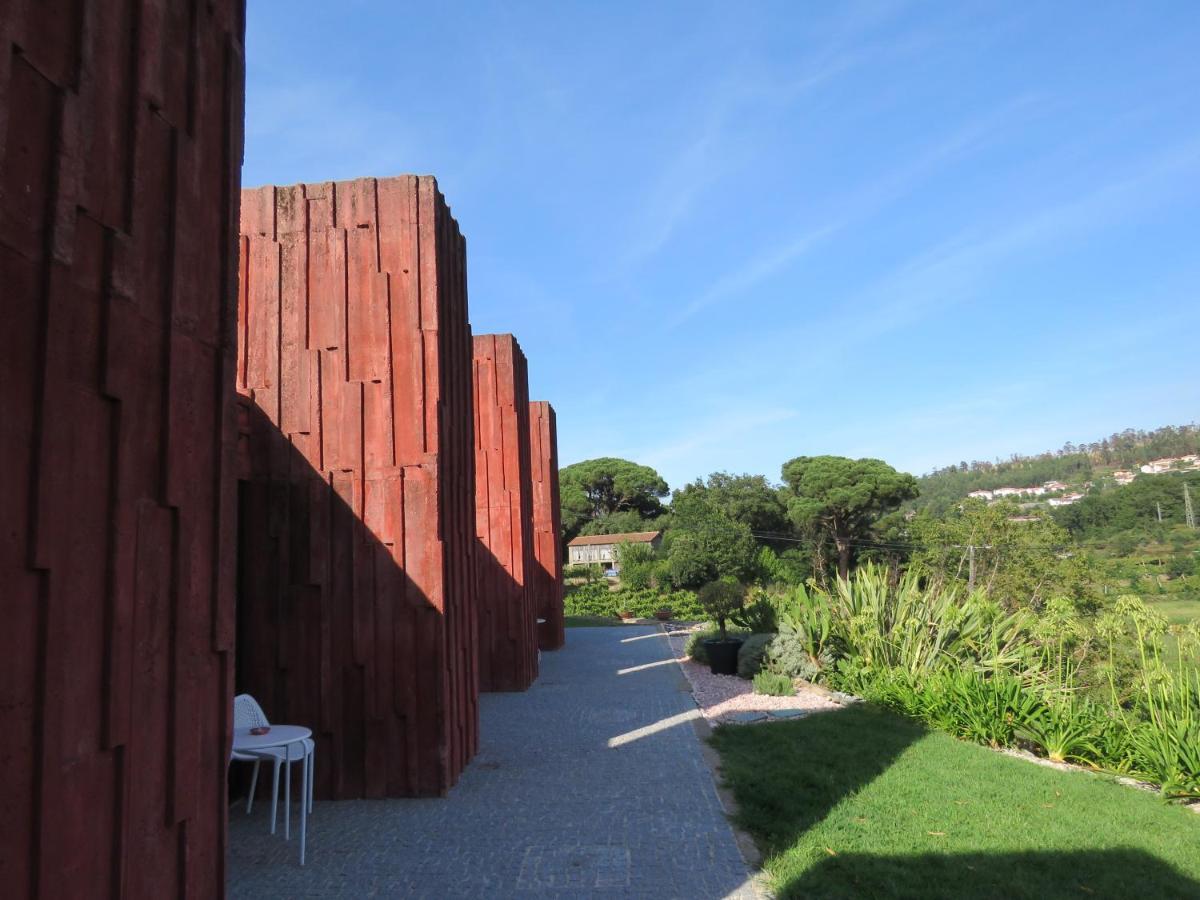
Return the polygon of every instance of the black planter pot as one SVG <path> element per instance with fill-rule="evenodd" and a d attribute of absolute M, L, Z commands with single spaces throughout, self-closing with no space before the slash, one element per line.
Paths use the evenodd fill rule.
<path fill-rule="evenodd" d="M 723 641 L 719 639 L 708 639 L 703 642 L 710 666 L 710 672 L 714 674 L 737 675 L 738 653 L 743 641 L 739 639 L 728 639 Z"/>

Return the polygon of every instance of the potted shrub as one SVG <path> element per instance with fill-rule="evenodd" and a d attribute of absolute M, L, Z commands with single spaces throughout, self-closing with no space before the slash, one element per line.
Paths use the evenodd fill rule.
<path fill-rule="evenodd" d="M 743 607 L 745 596 L 745 587 L 733 579 L 723 579 L 706 584 L 699 592 L 697 599 L 706 612 L 718 625 L 719 637 L 705 640 L 705 651 L 710 663 L 710 671 L 714 674 L 736 675 L 738 652 L 743 641 L 739 638 L 728 638 L 725 622 Z"/>
<path fill-rule="evenodd" d="M 623 609 L 618 612 L 618 616 L 623 620 L 628 620 L 632 619 L 636 616 L 633 611 L 627 609 Z"/>
<path fill-rule="evenodd" d="M 663 607 L 655 611 L 654 616 L 660 621 L 667 621 L 671 619 L 673 615 L 673 610 L 667 607 Z"/>

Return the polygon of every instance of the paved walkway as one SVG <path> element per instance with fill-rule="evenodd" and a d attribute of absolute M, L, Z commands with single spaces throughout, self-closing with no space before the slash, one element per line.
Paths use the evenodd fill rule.
<path fill-rule="evenodd" d="M 481 750 L 458 784 L 445 799 L 319 802 L 309 820 L 308 862 L 298 867 L 295 828 L 291 843 L 268 833 L 269 803 L 258 802 L 250 818 L 237 808 L 230 811 L 230 894 L 234 897 L 545 897 L 750 898 L 749 876 L 719 802 L 691 721 L 698 713 L 662 634 L 655 627 L 570 628 L 566 648 L 541 656 L 541 678 L 527 693 L 485 695 L 481 699 Z"/>

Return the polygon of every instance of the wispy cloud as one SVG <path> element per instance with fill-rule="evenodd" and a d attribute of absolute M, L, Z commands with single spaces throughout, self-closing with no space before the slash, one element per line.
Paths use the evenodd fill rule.
<path fill-rule="evenodd" d="M 742 156 L 735 147 L 747 144 L 748 111 L 759 110 L 768 126 L 773 122 L 773 116 L 861 66 L 874 56 L 860 43 L 863 36 L 896 13 L 899 3 L 869 4 L 830 23 L 824 40 L 799 69 L 781 73 L 761 70 L 758 60 L 745 60 L 729 69 L 735 73 L 720 81 L 704 98 L 704 107 L 695 117 L 700 127 L 682 137 L 648 182 L 643 202 L 635 214 L 629 246 L 621 261 L 624 267 L 634 266 L 662 251 L 705 193 L 738 166 Z M 906 52 L 904 44 L 897 44 L 889 50 L 875 52 L 874 57 Z"/>
<path fill-rule="evenodd" d="M 723 301 L 734 300 L 745 295 L 753 288 L 782 272 L 824 241 L 875 215 L 911 191 L 940 167 L 982 145 L 992 136 L 998 134 L 1037 102 L 1034 97 L 1020 97 L 952 132 L 905 164 L 894 169 L 873 183 L 839 200 L 840 213 L 827 223 L 804 227 L 780 244 L 744 262 L 736 269 L 719 278 L 705 291 L 683 307 L 668 323 L 673 327 L 680 325 L 705 309 Z"/>
<path fill-rule="evenodd" d="M 676 468 L 675 464 L 694 455 L 699 451 L 731 442 L 743 442 L 752 438 L 755 432 L 767 427 L 794 419 L 799 415 L 797 410 L 782 406 L 748 409 L 744 401 L 731 401 L 715 412 L 710 408 L 708 415 L 693 424 L 687 431 L 675 434 L 673 441 L 663 444 L 627 448 L 632 458 L 646 460 L 648 464 L 663 468 Z"/>

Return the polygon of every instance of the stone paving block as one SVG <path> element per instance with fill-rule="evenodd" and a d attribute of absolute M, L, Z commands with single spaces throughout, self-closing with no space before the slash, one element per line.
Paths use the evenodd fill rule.
<path fill-rule="evenodd" d="M 268 833 L 265 803 L 252 816 L 231 812 L 230 895 L 245 898 L 369 896 L 372 891 L 419 897 L 508 898 L 751 898 L 757 896 L 721 805 L 689 714 L 697 714 L 689 696 L 676 690 L 680 675 L 674 666 L 657 666 L 619 676 L 617 671 L 671 658 L 666 640 L 625 640 L 655 633 L 653 627 L 575 628 L 563 650 L 543 657 L 542 677 L 523 693 L 487 693 L 480 698 L 482 735 L 479 755 L 446 798 L 318 803 L 310 820 L 308 864 L 298 867 L 294 845 Z"/>

